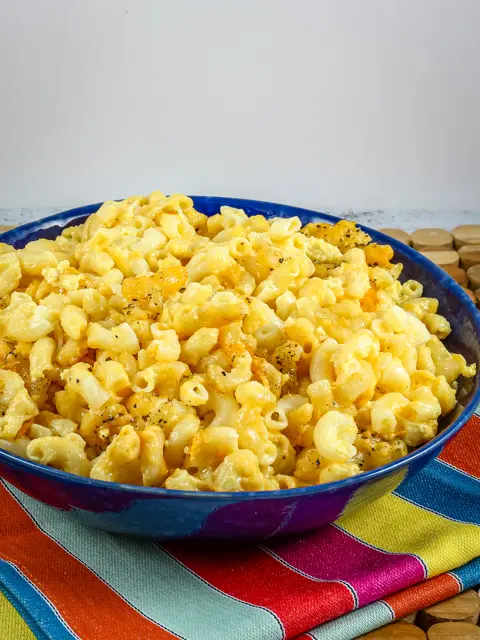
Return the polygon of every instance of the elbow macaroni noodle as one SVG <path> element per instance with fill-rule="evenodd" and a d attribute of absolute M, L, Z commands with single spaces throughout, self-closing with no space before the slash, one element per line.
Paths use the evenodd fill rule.
<path fill-rule="evenodd" d="M 476 369 L 460 355 L 450 353 L 442 342 L 452 331 L 447 320 L 438 314 L 438 300 L 423 297 L 423 285 L 412 280 L 400 284 L 401 265 L 392 263 L 392 248 L 370 243 L 370 238 L 347 220 L 332 225 L 310 223 L 302 229 L 299 218 L 268 219 L 226 206 L 210 218 L 196 211 L 190 197 L 153 192 L 149 197 L 133 197 L 120 202 L 107 202 L 82 225 L 67 228 L 56 240 L 38 239 L 19 251 L 0 243 L 0 448 L 43 464 L 91 478 L 179 490 L 242 491 L 284 489 L 339 480 L 388 463 L 436 436 L 439 418 L 455 408 L 458 376 L 473 377 Z"/>

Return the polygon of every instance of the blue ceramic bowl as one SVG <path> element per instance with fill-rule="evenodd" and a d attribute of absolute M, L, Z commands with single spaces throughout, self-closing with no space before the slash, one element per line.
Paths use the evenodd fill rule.
<path fill-rule="evenodd" d="M 464 381 L 460 391 L 458 408 L 442 420 L 438 436 L 404 458 L 380 468 L 338 482 L 296 489 L 272 492 L 224 493 L 194 493 L 103 482 L 80 477 L 40 465 L 0 450 L 0 474 L 19 489 L 40 501 L 69 512 L 83 523 L 110 531 L 156 539 L 193 538 L 242 539 L 258 539 L 281 534 L 296 533 L 330 523 L 347 511 L 358 509 L 397 487 L 406 476 L 410 477 L 440 453 L 444 446 L 470 417 L 480 399 L 479 375 L 475 379 Z M 480 315 L 468 296 L 445 272 L 410 248 L 376 231 L 365 229 L 377 243 L 393 245 L 397 259 L 404 264 L 403 278 L 415 278 L 424 284 L 425 294 L 439 299 L 441 313 L 447 317 L 454 329 L 447 346 L 464 355 L 469 363 L 480 363 Z M 249 215 L 262 214 L 266 216 L 299 216 L 304 224 L 313 221 L 337 222 L 338 218 L 299 208 L 250 200 L 200 196 L 194 198 L 196 209 L 208 215 L 216 214 L 223 203 L 243 209 Z M 101 205 L 95 204 L 71 210 L 19 227 L 0 236 L 0 240 L 21 249 L 27 242 L 41 237 L 53 238 L 69 225 L 81 223 Z"/>

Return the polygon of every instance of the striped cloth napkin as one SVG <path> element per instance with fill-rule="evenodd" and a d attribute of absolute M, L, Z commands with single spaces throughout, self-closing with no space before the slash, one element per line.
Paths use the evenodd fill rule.
<path fill-rule="evenodd" d="M 350 639 L 480 583 L 480 418 L 474 416 L 438 459 L 390 495 L 324 529 L 290 539 L 273 539 L 260 545 L 219 544 L 205 545 L 189 542 L 156 543 L 112 535 L 79 525 L 68 515 L 33 500 L 3 481 L 0 486 L 0 589 L 0 625 L 2 640 L 48 639 L 58 640 L 111 638 L 117 640 L 169 640 L 177 637 L 189 640 L 280 640 L 286 638 L 329 640 Z"/>

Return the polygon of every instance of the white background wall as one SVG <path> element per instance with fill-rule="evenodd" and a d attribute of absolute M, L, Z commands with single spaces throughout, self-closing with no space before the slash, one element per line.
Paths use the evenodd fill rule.
<path fill-rule="evenodd" d="M 0 0 L 0 207 L 69 206 L 158 189 L 166 191 L 246 196 L 318 207 L 480 209 L 480 0 Z"/>

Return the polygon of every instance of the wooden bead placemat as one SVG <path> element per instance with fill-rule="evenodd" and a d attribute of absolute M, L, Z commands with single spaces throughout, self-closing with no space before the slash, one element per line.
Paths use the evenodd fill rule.
<path fill-rule="evenodd" d="M 392 228 L 383 228 L 378 230 L 379 231 L 404 243 L 410 246 L 412 243 L 410 235 L 404 231 L 400 229 Z"/>
<path fill-rule="evenodd" d="M 445 267 L 459 266 L 460 259 L 459 255 L 456 251 L 452 250 L 437 250 L 435 251 L 420 251 L 420 253 L 429 259 L 433 262 L 435 262 L 438 266 Z"/>
<path fill-rule="evenodd" d="M 462 225 L 454 229 L 451 233 L 439 228 L 427 228 L 414 231 L 411 235 L 400 229 L 392 228 L 378 229 L 382 232 L 405 243 L 410 244 L 421 253 L 446 271 L 459 284 L 463 287 L 470 298 L 480 306 L 480 225 Z"/>
<path fill-rule="evenodd" d="M 480 598 L 476 590 L 470 589 L 448 600 L 439 603 L 409 616 L 405 619 L 391 624 L 361 636 L 356 640 L 476 640 L 480 640 L 480 628 L 478 624 L 480 608 Z"/>
<path fill-rule="evenodd" d="M 474 245 L 466 244 L 459 249 L 458 252 L 459 259 L 462 267 L 467 270 L 471 267 L 480 263 L 480 245 Z"/>
<path fill-rule="evenodd" d="M 458 595 L 453 599 L 441 602 L 419 612 L 417 619 L 418 625 L 426 631 L 435 624 L 442 622 L 462 622 L 477 625 L 479 619 L 480 605 L 480 597 L 472 588 Z"/>
<path fill-rule="evenodd" d="M 413 249 L 414 248 L 420 251 L 431 251 L 448 250 L 453 248 L 453 235 L 445 230 L 438 228 L 426 228 L 415 231 L 411 236 Z"/>
<path fill-rule="evenodd" d="M 452 267 L 445 266 L 444 269 L 457 283 L 464 287 L 468 287 L 469 281 L 469 277 L 466 271 L 460 267 L 450 266 Z M 480 283 L 477 287 L 480 288 Z"/>
<path fill-rule="evenodd" d="M 470 283 L 472 290 L 476 290 L 480 288 L 480 264 L 478 264 L 470 267 L 467 272 L 467 276 Z"/>
<path fill-rule="evenodd" d="M 360 637 L 358 640 L 408 640 L 425 640 L 427 636 L 423 630 L 411 624 L 400 621 L 376 630 Z"/>
<path fill-rule="evenodd" d="M 480 245 L 480 225 L 462 225 L 455 228 L 452 233 L 454 240 L 454 245 L 457 250 L 466 244 L 473 244 Z"/>

